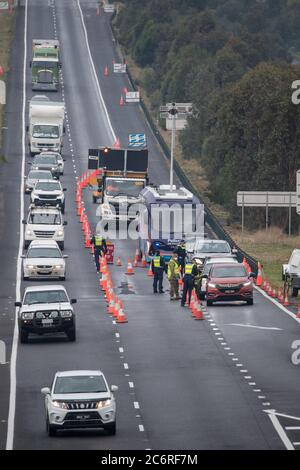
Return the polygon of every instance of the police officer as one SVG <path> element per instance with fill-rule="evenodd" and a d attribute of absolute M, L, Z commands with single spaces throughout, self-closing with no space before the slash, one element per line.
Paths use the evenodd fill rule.
<path fill-rule="evenodd" d="M 157 293 L 157 285 L 159 289 L 159 293 L 164 293 L 163 288 L 163 274 L 165 270 L 165 263 L 164 259 L 161 255 L 160 257 L 160 252 L 158 249 L 155 253 L 155 255 L 152 259 L 151 265 L 152 271 L 154 275 L 153 284 L 153 293 Z"/>
<path fill-rule="evenodd" d="M 94 234 L 90 241 L 91 243 L 94 247 L 94 256 L 96 267 L 97 272 L 99 272 L 100 268 L 100 261 L 99 259 L 102 254 L 102 252 L 105 256 L 107 252 L 107 247 L 105 238 L 98 234 Z"/>
<path fill-rule="evenodd" d="M 190 304 L 192 291 L 194 287 L 195 276 L 196 277 L 198 273 L 198 270 L 197 265 L 195 260 L 190 260 L 185 266 L 185 270 L 183 278 L 183 293 L 181 302 L 181 306 L 184 307 L 186 301 L 187 295 L 188 293 L 188 304 Z"/>
<path fill-rule="evenodd" d="M 181 268 L 181 274 L 183 275 L 185 267 L 186 257 L 186 246 L 185 241 L 183 238 L 178 246 L 177 245 L 176 252 L 178 256 L 178 263 Z"/>

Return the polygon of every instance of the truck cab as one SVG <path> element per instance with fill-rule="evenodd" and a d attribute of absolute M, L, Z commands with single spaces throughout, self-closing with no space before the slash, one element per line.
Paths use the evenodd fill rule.
<path fill-rule="evenodd" d="M 32 90 L 57 91 L 59 86 L 59 71 L 61 66 L 60 59 L 60 55 L 59 40 L 53 40 L 33 39 L 33 50 L 32 59 L 30 63 L 32 75 Z"/>

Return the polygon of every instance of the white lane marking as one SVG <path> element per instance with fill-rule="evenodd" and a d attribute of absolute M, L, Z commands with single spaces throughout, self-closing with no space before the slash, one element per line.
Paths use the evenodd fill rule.
<path fill-rule="evenodd" d="M 238 367 L 243 367 L 243 364 L 239 364 L 241 363 L 235 365 Z"/>
<path fill-rule="evenodd" d="M 97 75 L 91 53 L 89 43 L 88 36 L 85 24 L 82 10 L 80 5 L 80 1 L 78 0 L 77 0 L 77 4 L 79 9 L 81 20 L 82 25 L 84 32 L 85 39 L 89 57 L 97 89 L 99 94 L 100 100 L 102 104 L 111 133 L 114 143 L 116 140 L 116 136 L 110 120 L 110 118 L 105 104 L 99 83 Z"/>
<path fill-rule="evenodd" d="M 293 319 L 298 323 L 300 324 L 300 318 L 297 318 L 294 313 L 293 313 L 287 309 L 287 308 L 280 304 L 275 300 L 269 297 L 263 290 L 256 286 L 253 287 L 256 289 L 256 290 L 280 309 L 286 313 Z"/>
<path fill-rule="evenodd" d="M 134 383 L 132 382 L 128 382 L 130 388 L 134 388 Z"/>
<path fill-rule="evenodd" d="M 115 333 L 115 335 L 118 339 L 120 336 L 120 334 L 119 333 Z"/>
<path fill-rule="evenodd" d="M 260 395 L 257 397 L 260 399 L 266 399 L 266 396 Z"/>
<path fill-rule="evenodd" d="M 119 352 L 122 353 L 124 352 L 124 348 L 123 347 L 119 347 Z"/>
<path fill-rule="evenodd" d="M 261 389 L 253 389 L 253 392 L 258 393 L 262 392 L 261 391 Z"/>
<path fill-rule="evenodd" d="M 240 359 L 236 358 L 232 358 L 232 361 L 238 361 Z"/>
<path fill-rule="evenodd" d="M 277 417 L 278 416 L 279 416 L 292 419 L 297 420 L 295 421 L 300 421 L 300 417 L 293 416 L 281 413 L 279 413 L 274 410 L 265 410 L 265 412 L 275 413 Z"/>
<path fill-rule="evenodd" d="M 300 430 L 300 427 L 298 426 L 286 426 L 285 429 L 288 430 Z"/>
<path fill-rule="evenodd" d="M 252 379 L 252 376 L 244 376 L 245 379 Z"/>
<path fill-rule="evenodd" d="M 16 299 L 20 299 L 21 295 L 21 257 L 23 246 L 23 227 L 22 221 L 24 217 L 24 177 L 26 148 L 25 139 L 26 141 L 25 128 L 26 96 L 26 75 L 27 53 L 27 36 L 28 14 L 28 0 L 25 0 L 24 38 L 23 36 L 24 51 L 23 68 L 22 117 L 22 155 L 21 172 L 20 195 L 20 211 L 19 232 L 20 230 L 19 241 L 18 256 L 16 276 Z M 14 426 L 16 406 L 16 368 L 18 348 L 18 342 L 19 336 L 17 319 L 18 315 L 18 307 L 15 310 L 15 320 L 10 365 L 10 392 L 9 401 L 8 422 L 7 431 L 6 450 L 13 450 L 14 434 Z"/>
<path fill-rule="evenodd" d="M 134 408 L 136 409 L 140 409 L 139 402 L 135 401 L 134 404 Z"/>
<path fill-rule="evenodd" d="M 129 367 L 127 363 L 122 364 L 124 365 L 124 369 L 128 369 Z"/>
<path fill-rule="evenodd" d="M 254 386 L 257 384 L 254 382 L 248 382 L 248 385 Z"/>
<path fill-rule="evenodd" d="M 293 442 L 293 445 L 297 446 L 300 445 L 300 442 Z"/>
<path fill-rule="evenodd" d="M 245 369 L 244 369 L 239 371 L 242 373 L 246 373 L 249 371 Z"/>
<path fill-rule="evenodd" d="M 231 352 L 227 354 L 230 356 L 234 356 L 234 353 Z"/>
<path fill-rule="evenodd" d="M 143 425 L 139 425 L 139 430 L 140 432 L 144 432 L 144 426 Z"/>
<path fill-rule="evenodd" d="M 254 325 L 246 324 L 232 323 L 230 324 L 224 324 L 224 326 L 237 326 L 251 328 L 259 329 L 264 330 L 269 330 L 282 331 L 282 329 L 281 328 L 273 327 L 266 327 Z"/>

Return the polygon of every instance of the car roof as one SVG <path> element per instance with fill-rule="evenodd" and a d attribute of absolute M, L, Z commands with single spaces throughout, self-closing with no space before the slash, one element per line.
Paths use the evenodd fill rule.
<path fill-rule="evenodd" d="M 64 286 L 60 285 L 41 285 L 37 286 L 29 286 L 25 288 L 25 293 L 30 292 L 46 291 L 59 290 L 64 290 L 66 293 L 66 290 Z"/>
<path fill-rule="evenodd" d="M 52 172 L 50 170 L 46 170 L 40 169 L 42 170 L 36 169 L 32 169 L 29 171 L 29 175 L 31 172 L 37 172 L 42 173 L 48 175 L 50 175 L 48 174 Z"/>
<path fill-rule="evenodd" d="M 39 240 L 35 240 L 31 241 L 30 245 L 29 246 L 30 248 L 35 247 L 45 247 L 49 246 L 54 247 L 58 247 L 58 245 L 56 241 L 52 239 L 37 239 Z"/>
<path fill-rule="evenodd" d="M 84 376 L 88 375 L 99 376 L 103 376 L 104 374 L 99 370 L 71 370 L 67 371 L 60 371 L 56 372 L 55 376 L 58 377 L 78 376 Z"/>

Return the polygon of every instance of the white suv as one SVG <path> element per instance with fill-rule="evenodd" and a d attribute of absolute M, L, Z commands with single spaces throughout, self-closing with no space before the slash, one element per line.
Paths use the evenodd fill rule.
<path fill-rule="evenodd" d="M 63 214 L 65 210 L 65 198 L 64 191 L 66 191 L 66 188 L 62 188 L 60 181 L 51 180 L 37 181 L 31 193 L 31 201 L 34 205 L 39 206 L 59 206 Z"/>
<path fill-rule="evenodd" d="M 113 393 L 118 390 L 117 386 L 113 385 L 109 388 L 108 384 L 102 372 L 98 370 L 81 370 L 77 371 L 72 371 L 56 372 L 51 388 L 45 387 L 40 390 L 45 395 L 46 425 L 47 431 L 49 436 L 55 436 L 57 430 L 69 429 L 96 428 L 102 428 L 112 435 L 116 434 L 116 405 Z"/>
<path fill-rule="evenodd" d="M 48 333 L 64 332 L 70 341 L 75 341 L 76 337 L 75 315 L 71 304 L 76 303 L 76 299 L 69 299 L 66 289 L 61 285 L 43 285 L 41 286 L 35 286 L 27 287 L 24 292 L 23 301 L 19 301 L 15 302 L 15 306 L 20 308 L 18 314 L 18 322 L 20 338 L 20 343 L 27 343 L 29 334 L 35 334 L 42 335 Z"/>
<path fill-rule="evenodd" d="M 37 239 L 54 239 L 62 250 L 64 249 L 64 227 L 68 223 L 62 219 L 61 211 L 57 208 L 43 207 L 38 207 L 30 206 L 27 220 L 23 219 L 23 224 L 25 225 L 24 244 L 25 249 L 27 249 L 31 241 Z"/>
<path fill-rule="evenodd" d="M 22 255 L 23 261 L 23 279 L 26 280 L 30 278 L 58 278 L 61 280 L 65 280 L 66 270 L 66 265 L 65 260 L 69 255 L 62 255 L 61 251 L 56 241 L 51 239 L 46 239 L 44 240 L 33 240 L 30 244 L 26 255 Z"/>

